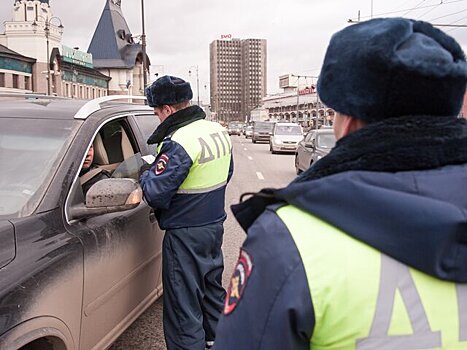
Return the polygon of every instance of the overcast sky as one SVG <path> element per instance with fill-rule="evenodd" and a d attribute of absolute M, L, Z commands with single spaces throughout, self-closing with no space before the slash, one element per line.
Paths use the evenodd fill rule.
<path fill-rule="evenodd" d="M 289 73 L 303 75 L 318 75 L 327 45 L 332 34 L 348 25 L 347 19 L 357 19 L 359 10 L 362 19 L 370 18 L 373 2 L 373 17 L 401 16 L 443 24 L 467 24 L 467 0 L 395 0 L 391 1 L 373 0 L 292 0 L 284 1 L 256 0 L 156 0 L 145 0 L 146 28 L 148 47 L 147 51 L 153 66 L 153 71 L 180 76 L 192 82 L 194 93 L 196 94 L 196 75 L 188 75 L 189 67 L 199 65 L 200 93 L 201 99 L 208 103 L 209 85 L 209 44 L 223 35 L 229 34 L 238 39 L 255 38 L 266 39 L 268 48 L 267 57 L 268 93 L 279 93 L 278 76 Z M 61 19 L 65 28 L 62 44 L 71 47 L 78 47 L 86 52 L 105 4 L 106 0 L 50 0 L 53 14 Z M 141 34 L 141 0 L 122 0 L 122 10 L 133 35 Z M 448 28 L 443 29 L 459 41 L 467 53 L 467 28 Z M 0 0 L 0 21 L 11 20 L 13 12 L 13 0 Z"/>

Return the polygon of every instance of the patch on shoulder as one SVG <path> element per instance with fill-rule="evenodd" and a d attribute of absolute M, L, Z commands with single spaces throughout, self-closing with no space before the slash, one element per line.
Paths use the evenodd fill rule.
<path fill-rule="evenodd" d="M 227 315 L 231 313 L 235 309 L 241 298 L 245 289 L 248 280 L 252 272 L 253 266 L 252 260 L 249 254 L 245 250 L 241 249 L 239 258 L 235 269 L 231 278 L 226 297 L 225 301 L 224 310 L 224 314 Z"/>
<path fill-rule="evenodd" d="M 169 157 L 165 153 L 161 155 L 157 161 L 155 169 L 155 174 L 157 175 L 161 175 L 166 169 L 168 165 L 169 159 Z"/>

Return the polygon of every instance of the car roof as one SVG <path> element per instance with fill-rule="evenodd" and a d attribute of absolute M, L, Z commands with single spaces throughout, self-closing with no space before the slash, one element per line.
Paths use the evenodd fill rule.
<path fill-rule="evenodd" d="M 296 123 L 286 122 L 277 122 L 274 124 L 282 126 L 298 126 L 300 125 Z"/>
<path fill-rule="evenodd" d="M 34 97 L 27 95 L 15 97 L 9 96 L 3 97 L 0 93 L 0 118 L 23 118 L 67 120 L 80 119 L 85 119 L 94 112 L 106 108 L 112 108 L 116 110 L 139 110 L 143 109 L 149 111 L 153 109 L 143 104 L 125 103 L 117 102 L 114 100 L 128 100 L 128 96 L 116 97 L 118 96 L 109 96 L 91 100 L 84 100 L 50 97 L 46 96 Z M 145 97 L 131 97 L 134 99 L 141 99 Z"/>
<path fill-rule="evenodd" d="M 321 129 L 311 129 L 309 130 L 310 132 L 314 131 L 318 133 L 327 133 L 334 134 L 333 128 L 323 128 Z"/>
<path fill-rule="evenodd" d="M 86 101 L 82 100 L 36 99 L 9 99 L 5 100 L 0 100 L 0 118 L 24 118 L 47 119 L 73 119 L 74 117 L 81 107 L 85 105 Z"/>

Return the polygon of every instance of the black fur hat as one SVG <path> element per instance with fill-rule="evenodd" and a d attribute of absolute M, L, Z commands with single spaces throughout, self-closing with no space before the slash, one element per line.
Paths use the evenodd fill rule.
<path fill-rule="evenodd" d="M 462 106 L 467 80 L 467 65 L 465 56 L 459 44 L 451 37 L 426 22 L 400 18 L 372 19 L 371 20 L 350 26 L 333 35 L 326 53 L 318 84 L 318 90 L 320 97 L 325 104 L 339 112 L 370 122 L 392 117 L 411 115 L 457 116 Z"/>
<path fill-rule="evenodd" d="M 154 81 L 151 86 L 150 86 L 145 89 L 145 93 L 150 107 L 159 107 L 165 105 L 174 105 L 192 99 L 193 96 L 191 88 L 189 83 L 180 78 L 172 76 L 163 76 Z"/>

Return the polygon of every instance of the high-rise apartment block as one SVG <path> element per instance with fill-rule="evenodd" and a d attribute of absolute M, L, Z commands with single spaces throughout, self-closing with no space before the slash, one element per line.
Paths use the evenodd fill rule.
<path fill-rule="evenodd" d="M 210 45 L 210 76 L 211 108 L 217 115 L 218 120 L 226 121 L 237 120 L 242 121 L 249 118 L 251 111 L 261 104 L 262 99 L 266 94 L 266 89 L 267 83 L 266 78 L 267 74 L 266 70 L 267 50 L 266 40 L 262 39 L 232 39 L 230 40 L 215 40 Z"/>

